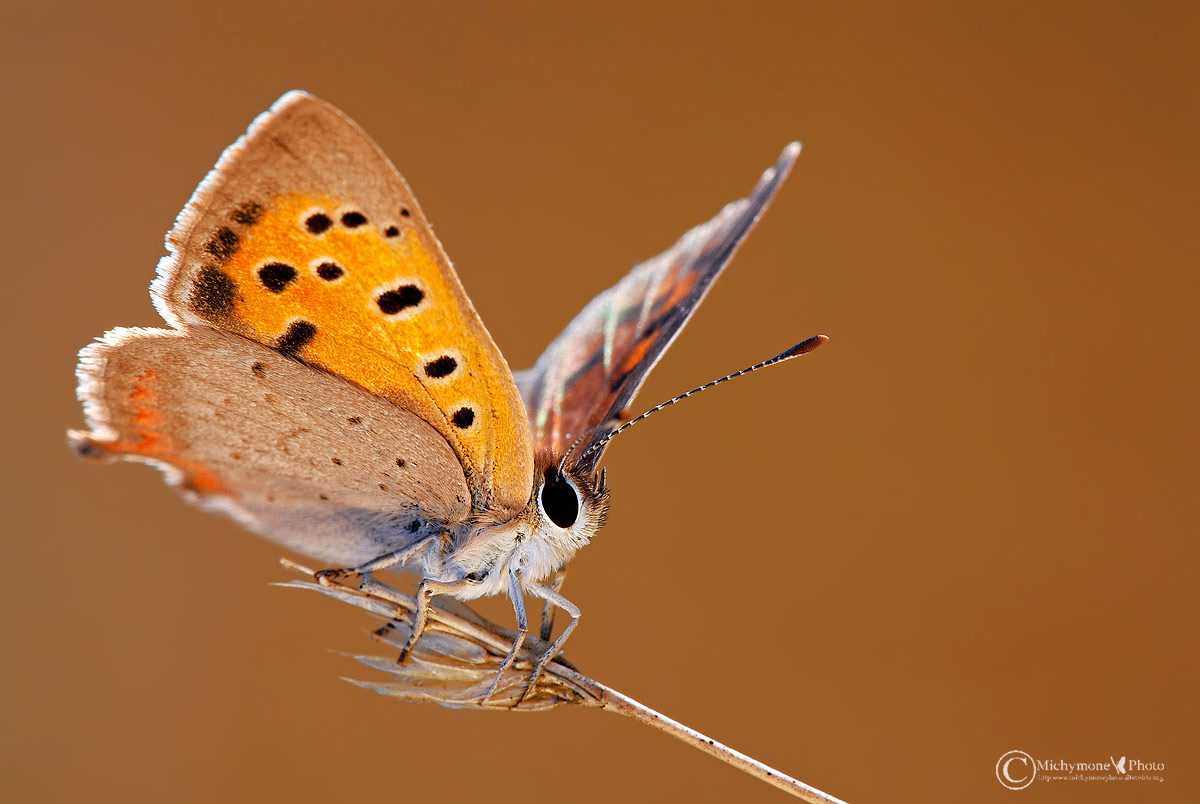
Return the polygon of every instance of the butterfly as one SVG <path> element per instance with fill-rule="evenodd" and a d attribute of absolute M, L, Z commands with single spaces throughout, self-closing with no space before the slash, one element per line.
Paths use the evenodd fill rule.
<path fill-rule="evenodd" d="M 334 568 L 318 574 L 325 581 L 398 567 L 419 576 L 415 622 L 399 659 L 403 663 L 422 634 L 433 596 L 448 595 L 464 600 L 505 593 L 513 604 L 518 633 L 500 671 L 512 664 L 527 634 L 526 594 L 564 611 L 572 619 L 535 663 L 526 694 L 577 624 L 581 611 L 557 590 L 566 563 L 602 526 L 610 497 L 599 461 L 611 437 L 631 423 L 627 409 L 641 385 L 777 191 L 800 150 L 791 143 L 752 190 L 589 302 L 528 370 L 513 374 L 479 317 L 406 182 L 367 134 L 333 106 L 299 90 L 282 96 L 219 160 L 174 223 L 150 295 L 169 328 L 115 328 L 81 351 L 77 372 L 88 431 L 70 431 L 70 442 L 84 456 L 145 462 L 157 467 L 195 503 L 230 515 L 252 531 Z M 822 342 L 818 335 L 773 360 L 800 355 Z"/>

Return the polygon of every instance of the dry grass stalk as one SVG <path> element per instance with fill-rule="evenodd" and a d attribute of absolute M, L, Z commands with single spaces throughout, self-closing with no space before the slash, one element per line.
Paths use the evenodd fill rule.
<path fill-rule="evenodd" d="M 595 707 L 629 717 L 665 732 L 706 753 L 812 804 L 842 804 L 839 800 L 697 732 L 588 677 L 560 659 L 549 662 L 537 684 L 524 701 L 519 701 L 537 656 L 549 646 L 532 633 L 527 638 L 523 652 L 504 675 L 487 704 L 479 704 L 512 643 L 514 633 L 488 621 L 461 602 L 439 597 L 431 612 L 427 631 L 423 634 L 404 667 L 396 664 L 394 656 L 410 635 L 408 623 L 415 608 L 415 598 L 369 577 L 359 586 L 294 581 L 278 585 L 313 590 L 368 611 L 387 620 L 374 634 L 395 649 L 389 657 L 355 656 L 357 661 L 391 676 L 389 681 L 372 682 L 348 679 L 351 683 L 378 693 L 410 701 L 429 702 L 455 708 L 509 709 L 516 711 L 540 711 L 567 704 Z M 284 566 L 312 577 L 312 570 L 284 559 Z"/>

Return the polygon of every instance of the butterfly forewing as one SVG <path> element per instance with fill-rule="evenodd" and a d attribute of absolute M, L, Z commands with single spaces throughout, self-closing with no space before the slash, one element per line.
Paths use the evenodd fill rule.
<path fill-rule="evenodd" d="M 432 425 L 460 459 L 477 508 L 518 509 L 527 503 L 532 485 L 532 450 L 522 403 L 506 363 L 479 318 L 405 182 L 371 139 L 336 109 L 302 92 L 285 95 L 224 155 L 194 195 L 168 236 L 169 257 L 164 258 L 153 291 L 160 310 L 170 322 L 202 324 L 246 336 L 289 356 L 338 375 L 414 414 Z"/>
<path fill-rule="evenodd" d="M 801 149 L 795 142 L 784 150 L 774 166 L 766 171 L 748 198 L 729 204 L 711 220 L 690 230 L 669 250 L 634 267 L 620 282 L 591 301 L 541 355 L 533 368 L 516 374 L 529 417 L 535 447 L 561 456 L 578 436 L 588 434 L 572 454 L 579 457 L 615 427 L 649 372 L 688 319 L 775 194 Z M 588 455 L 584 469 L 590 471 L 601 456 L 599 450 Z"/>

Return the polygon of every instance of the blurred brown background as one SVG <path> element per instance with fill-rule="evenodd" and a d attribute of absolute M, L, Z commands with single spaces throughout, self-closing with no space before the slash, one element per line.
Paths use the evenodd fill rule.
<path fill-rule="evenodd" d="M 340 792 L 396 800 L 782 799 L 782 794 L 638 724 L 584 709 L 520 716 L 398 704 L 339 681 L 371 674 L 333 651 L 371 651 L 365 616 L 318 597 L 267 586 L 286 578 L 275 548 L 185 504 L 144 466 L 97 467 L 71 457 L 62 433 L 82 423 L 72 380 L 75 350 L 114 325 L 159 325 L 146 293 L 169 223 L 221 151 L 285 89 L 303 87 L 340 106 L 376 138 L 410 180 L 489 328 L 514 367 L 525 366 L 588 298 L 748 189 L 790 138 L 806 145 L 788 186 L 639 397 L 640 408 L 822 331 L 833 341 L 814 355 L 692 400 L 619 441 L 607 460 L 614 498 L 609 527 L 575 560 L 566 591 L 586 612 L 568 655 L 589 674 L 737 748 L 850 801 L 1194 801 L 1197 797 L 1197 275 L 1199 14 L 1189 3 L 604 4 L 602 13 L 536 6 L 326 3 L 175 4 L 150 10 L 6 3 L 3 60 L 5 438 L 3 761 L 4 796 L 14 801 L 324 801 Z M 1015 794 L 997 784 L 995 761 L 1009 749 L 1075 762 L 1124 756 L 1165 763 L 1165 783 L 1041 783 Z"/>

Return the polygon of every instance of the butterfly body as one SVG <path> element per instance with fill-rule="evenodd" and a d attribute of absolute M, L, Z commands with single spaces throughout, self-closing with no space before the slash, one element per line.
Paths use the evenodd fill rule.
<path fill-rule="evenodd" d="M 579 475 L 559 478 L 553 464 L 548 464 L 538 476 L 542 481 L 534 489 L 526 508 L 514 515 L 508 511 L 478 511 L 465 523 L 459 524 L 457 531 L 446 530 L 449 549 L 424 551 L 417 559 L 422 577 L 448 582 L 465 580 L 468 584 L 453 595 L 465 600 L 506 592 L 509 574 L 515 572 L 523 586 L 530 590 L 547 581 L 564 568 L 578 550 L 589 542 L 602 525 L 608 507 L 608 493 L 598 478 Z M 552 494 L 544 493 L 547 487 L 560 489 L 560 495 L 572 495 L 566 507 L 560 503 L 553 516 L 547 513 L 543 499 L 552 500 Z"/>
<path fill-rule="evenodd" d="M 531 593 L 569 612 L 573 620 L 539 661 L 534 673 L 560 649 L 579 614 L 551 582 L 602 526 L 609 496 L 597 462 L 636 392 L 778 189 L 800 148 L 789 145 L 747 198 L 732 204 L 592 300 L 529 370 L 513 375 L 480 319 L 406 183 L 370 138 L 340 111 L 302 92 L 286 94 L 229 149 L 197 190 L 171 230 L 151 295 L 170 329 L 116 329 L 80 352 L 79 389 L 90 430 L 70 433 L 79 454 L 151 463 L 199 504 L 230 514 L 253 531 L 335 567 L 364 574 L 399 565 L 421 578 L 418 602 L 443 593 L 462 599 L 505 593 L 513 600 L 519 635 L 504 665 L 518 652 L 526 627 L 523 596 Z M 418 614 L 405 656 L 424 626 L 424 608 Z"/>

